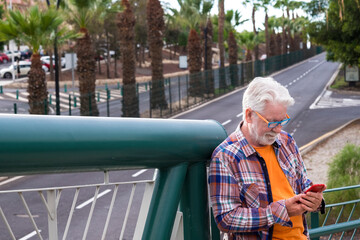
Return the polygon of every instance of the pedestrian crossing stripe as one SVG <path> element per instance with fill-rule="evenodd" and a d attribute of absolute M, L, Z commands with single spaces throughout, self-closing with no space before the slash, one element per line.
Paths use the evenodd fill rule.
<path fill-rule="evenodd" d="M 69 109 L 69 94 L 71 97 L 71 107 L 74 108 L 74 95 L 77 99 L 76 100 L 76 107 L 80 107 L 80 93 L 76 91 L 77 92 L 70 92 L 66 93 L 62 92 L 59 93 L 60 97 L 60 107 L 63 109 Z M 28 102 L 28 98 L 29 93 L 25 91 L 21 91 L 18 93 L 18 97 L 16 97 L 16 93 L 8 92 L 1 94 L 0 95 L 0 100 L 11 99 L 16 100 L 22 102 Z M 102 103 L 107 101 L 107 93 L 106 89 L 100 89 L 95 92 L 95 96 L 96 102 L 98 102 Z M 122 99 L 121 89 L 111 89 L 110 92 L 110 100 Z M 50 105 L 55 105 L 56 103 L 56 96 L 55 92 L 53 92 L 48 95 L 49 100 L 52 104 Z M 148 88 L 144 85 L 139 85 L 138 89 L 139 93 L 142 93 L 148 91 Z M 99 95 L 99 100 L 98 98 Z"/>

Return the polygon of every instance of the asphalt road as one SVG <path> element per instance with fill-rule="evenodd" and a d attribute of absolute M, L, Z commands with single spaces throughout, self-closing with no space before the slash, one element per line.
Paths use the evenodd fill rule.
<path fill-rule="evenodd" d="M 295 98 L 296 104 L 288 109 L 288 113 L 292 120 L 284 129 L 292 134 L 300 147 L 325 133 L 336 128 L 352 119 L 360 117 L 360 105 L 347 107 L 346 105 L 334 107 L 331 103 L 325 108 L 314 105 L 324 93 L 324 88 L 340 64 L 325 61 L 325 54 L 321 54 L 274 75 L 275 79 L 287 87 L 290 93 Z M 242 110 L 241 101 L 245 87 L 192 110 L 175 117 L 183 119 L 214 119 L 223 124 L 228 133 L 234 131 L 242 118 Z M 0 185 L 0 190 L 11 189 L 72 185 L 99 183 L 103 181 L 103 173 L 79 173 L 75 174 L 63 174 L 32 176 L 28 176 L 4 185 Z M 25 213 L 24 207 L 22 207 L 19 198 L 10 195 L 6 197 L 1 196 L 0 205 L 3 209 L 11 224 L 16 224 L 16 231 L 17 237 L 28 236 L 33 230 L 30 222 Z M 122 221 L 131 189 L 130 185 L 119 189 L 117 203 L 113 215 L 114 217 L 108 239 L 118 238 Z M 27 194 L 27 199 L 32 207 L 32 214 L 37 216 L 36 220 L 39 228 L 44 229 L 42 233 L 46 239 L 47 234 L 45 230 L 47 223 L 46 218 L 41 218 L 46 212 L 37 193 Z M 93 215 L 98 217 L 91 222 L 91 229 L 99 228 L 101 234 L 104 223 L 104 216 L 108 211 L 111 194 L 107 194 L 97 202 Z M 81 209 L 75 211 L 73 223 L 71 230 L 71 239 L 79 239 L 83 232 L 91 204 Z M 153 170 L 149 170 L 140 175 L 132 176 L 138 171 L 131 171 L 111 172 L 111 182 L 122 182 L 143 179 L 152 179 Z M 73 193 L 63 193 L 59 206 L 59 232 L 62 233 L 67 219 L 67 213 L 72 201 Z M 136 221 L 136 216 L 142 196 L 143 186 L 139 186 L 134 198 L 134 204 L 124 239 L 131 239 Z M 78 201 L 79 204 L 94 196 L 94 189 L 88 189 L 83 192 Z M 5 226 L 0 224 L 0 239 L 8 239 Z M 86 239 L 99 239 L 98 234 L 93 233 Z M 27 239 L 36 239 L 36 237 L 31 237 Z M 106 191 L 106 188 L 99 191 Z"/>

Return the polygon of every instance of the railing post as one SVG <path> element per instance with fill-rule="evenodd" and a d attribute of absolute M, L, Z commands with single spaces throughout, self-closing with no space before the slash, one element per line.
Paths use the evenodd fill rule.
<path fill-rule="evenodd" d="M 156 180 L 152 198 L 142 238 L 148 240 L 170 239 L 181 194 L 181 191 L 183 187 L 188 165 L 187 163 L 183 163 L 176 166 L 168 168 L 160 169 Z"/>
<path fill-rule="evenodd" d="M 48 190 L 47 193 L 47 203 L 49 210 L 48 216 L 48 220 L 49 240 L 58 240 L 58 231 L 57 224 L 58 226 L 57 219 L 57 211 L 56 194 L 56 190 Z"/>
<path fill-rule="evenodd" d="M 214 217 L 212 210 L 211 208 L 211 221 L 210 219 L 211 223 L 211 239 L 214 240 L 219 240 L 220 238 L 220 232 L 218 228 L 215 220 Z"/>
<path fill-rule="evenodd" d="M 180 80 L 180 76 L 178 76 L 178 88 L 179 102 L 179 110 L 181 110 L 181 87 Z"/>
<path fill-rule="evenodd" d="M 69 116 L 73 115 L 71 113 L 71 106 L 72 108 L 71 101 L 71 95 L 70 93 L 68 97 L 69 103 Z"/>
<path fill-rule="evenodd" d="M 184 240 L 200 240 L 198 239 L 206 240 L 210 239 L 210 226 L 209 211 L 206 170 L 206 162 L 200 162 L 189 166 L 182 193 L 180 209 L 183 213 L 184 229 Z"/>
<path fill-rule="evenodd" d="M 110 98 L 110 90 L 108 89 L 106 89 L 107 95 L 107 99 L 106 97 L 107 101 L 107 117 L 110 117 L 109 100 Z"/>
<path fill-rule="evenodd" d="M 170 114 L 172 114 L 172 102 L 171 87 L 170 78 L 168 78 L 168 82 L 169 96 L 169 100 L 170 110 Z"/>
<path fill-rule="evenodd" d="M 318 228 L 319 226 L 319 213 L 317 212 L 312 212 L 310 213 L 311 219 L 310 218 L 311 224 L 311 229 Z M 312 238 L 312 240 L 319 240 L 319 238 Z"/>

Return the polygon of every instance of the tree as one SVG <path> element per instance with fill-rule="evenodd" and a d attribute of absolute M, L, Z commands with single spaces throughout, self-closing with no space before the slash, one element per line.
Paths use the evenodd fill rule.
<path fill-rule="evenodd" d="M 76 70 L 79 77 L 80 105 L 80 114 L 84 116 L 98 116 L 99 114 L 98 108 L 96 102 L 95 92 L 96 86 L 96 72 L 95 74 L 96 67 L 94 46 L 89 33 L 89 25 L 94 18 L 101 19 L 103 11 L 103 4 L 106 2 L 94 0 L 70 0 L 67 6 L 67 12 L 69 15 L 69 20 L 73 22 L 77 30 L 82 36 L 81 38 L 77 39 L 75 48 L 77 56 L 77 68 Z"/>
<path fill-rule="evenodd" d="M 125 10 L 121 13 L 118 13 L 118 26 L 120 34 L 121 47 L 123 67 L 123 92 L 122 107 L 123 117 L 139 117 L 139 101 L 136 90 L 135 65 L 135 46 L 134 42 L 135 36 L 134 30 L 135 22 L 135 18 L 132 9 L 128 0 L 122 0 L 122 4 Z"/>
<path fill-rule="evenodd" d="M 195 30 L 191 28 L 188 40 L 188 53 L 189 59 L 188 59 L 190 78 L 190 83 L 189 92 L 190 96 L 194 97 L 198 96 L 202 96 L 203 92 L 202 82 L 201 75 L 200 71 L 201 71 L 202 60 L 201 53 L 201 42 L 199 36 Z"/>
<path fill-rule="evenodd" d="M 230 73 L 230 77 L 232 86 L 238 86 L 238 78 L 239 80 L 238 73 L 238 68 L 237 64 L 238 56 L 238 49 L 236 40 L 233 32 L 230 32 L 228 41 L 229 51 L 229 55 Z"/>
<path fill-rule="evenodd" d="M 48 93 L 46 83 L 45 73 L 42 68 L 39 51 L 41 45 L 46 45 L 48 40 L 55 34 L 55 30 L 61 25 L 63 21 L 53 9 L 45 10 L 41 10 L 36 6 L 34 6 L 24 12 L 21 12 L 17 10 L 9 10 L 6 20 L 0 21 L 0 40 L 5 41 L 13 39 L 19 40 L 28 46 L 32 50 L 33 54 L 31 60 L 31 69 L 28 75 L 28 86 L 27 90 L 29 94 L 28 98 L 29 102 L 29 113 L 34 114 L 45 114 L 48 112 L 47 97 Z"/>
<path fill-rule="evenodd" d="M 204 31 L 205 33 L 205 40 L 204 59 L 205 61 L 204 66 L 206 81 L 206 94 L 214 94 L 215 92 L 214 80 L 212 70 L 212 56 L 213 32 L 213 27 L 212 22 L 210 16 L 207 21 L 206 27 Z"/>
<path fill-rule="evenodd" d="M 143 14 L 146 12 L 147 2 L 146 0 L 133 0 L 132 2 L 132 6 L 134 10 L 135 20 L 136 18 L 135 27 L 135 36 L 136 52 L 137 60 L 140 68 L 142 65 L 142 63 L 145 63 L 145 52 L 147 44 L 147 31 L 146 14 Z"/>
<path fill-rule="evenodd" d="M 253 32 L 249 32 L 245 30 L 239 35 L 240 41 L 245 48 L 246 50 L 245 57 L 245 61 L 252 61 L 252 52 L 255 47 L 258 43 L 258 36 L 256 36 Z"/>
<path fill-rule="evenodd" d="M 163 109 L 167 108 L 167 103 L 165 97 L 165 91 L 163 79 L 163 61 L 162 57 L 163 41 L 163 34 L 165 25 L 163 16 L 164 16 L 163 10 L 160 4 L 159 0 L 149 0 L 147 6 L 147 13 L 146 11 L 148 30 L 148 34 L 149 50 L 151 57 L 152 78 L 151 95 L 151 108 L 154 109 L 158 108 Z"/>
<path fill-rule="evenodd" d="M 326 47 L 327 51 L 327 59 L 333 61 L 339 61 L 346 64 L 359 66 L 360 62 L 360 40 L 358 36 L 360 36 L 360 5 L 358 4 L 354 5 L 354 2 L 350 0 L 345 0 L 341 2 L 330 0 L 329 5 L 327 17 L 325 16 L 323 20 L 310 23 L 308 30 L 310 36 L 313 41 Z"/>
<path fill-rule="evenodd" d="M 218 34 L 219 53 L 220 55 L 220 68 L 224 68 L 225 56 L 224 37 L 224 28 L 225 18 L 224 5 L 224 1 L 226 0 L 219 0 L 219 11 Z M 220 76 L 224 78 L 226 76 Z"/>

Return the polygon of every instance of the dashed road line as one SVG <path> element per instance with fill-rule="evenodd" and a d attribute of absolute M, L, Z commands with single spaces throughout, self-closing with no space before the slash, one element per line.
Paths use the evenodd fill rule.
<path fill-rule="evenodd" d="M 37 234 L 37 233 L 38 232 L 34 231 L 21 238 L 18 240 L 26 240 L 31 238 Z M 38 231 L 41 232 L 41 230 Z"/>
<path fill-rule="evenodd" d="M 137 177 L 148 170 L 149 169 L 144 169 L 142 170 L 141 170 L 133 174 L 132 177 Z"/>
<path fill-rule="evenodd" d="M 77 206 L 76 209 L 81 209 L 86 206 L 93 202 L 95 199 L 95 197 L 92 198 Z M 97 199 L 105 195 L 110 192 L 111 192 L 111 189 L 108 189 L 98 194 L 96 199 Z"/>
<path fill-rule="evenodd" d="M 231 120 L 228 120 L 224 122 L 221 124 L 224 126 L 231 122 Z"/>

